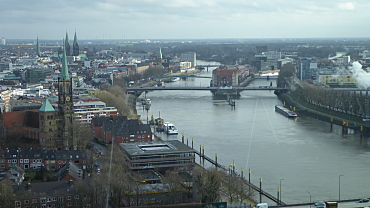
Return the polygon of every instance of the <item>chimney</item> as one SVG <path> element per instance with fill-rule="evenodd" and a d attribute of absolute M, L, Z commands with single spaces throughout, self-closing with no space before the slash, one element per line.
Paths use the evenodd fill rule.
<path fill-rule="evenodd" d="M 69 180 L 69 186 L 72 187 L 74 186 L 74 181 L 73 180 Z"/>
<path fill-rule="evenodd" d="M 30 191 L 31 191 L 32 185 L 31 187 L 31 183 L 28 183 L 27 186 L 27 190 Z"/>

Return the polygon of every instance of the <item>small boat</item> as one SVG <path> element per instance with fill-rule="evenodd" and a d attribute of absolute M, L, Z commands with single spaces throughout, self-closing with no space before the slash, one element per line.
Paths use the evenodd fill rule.
<path fill-rule="evenodd" d="M 282 106 L 276 105 L 275 107 L 275 111 L 289 118 L 293 118 L 297 117 L 297 114 L 294 112 Z"/>
<path fill-rule="evenodd" d="M 175 77 L 171 79 L 170 82 L 175 82 L 180 80 L 180 78 L 179 77 Z"/>
<path fill-rule="evenodd" d="M 168 122 L 164 122 L 166 123 L 163 123 L 163 131 L 167 133 L 169 135 L 174 135 L 178 134 L 178 131 L 174 125 L 174 124 Z"/>

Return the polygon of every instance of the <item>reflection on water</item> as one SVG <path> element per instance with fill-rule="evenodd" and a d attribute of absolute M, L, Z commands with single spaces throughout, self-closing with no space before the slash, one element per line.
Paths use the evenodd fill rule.
<path fill-rule="evenodd" d="M 193 138 L 195 150 L 202 144 L 205 148 L 205 154 L 212 158 L 217 153 L 219 162 L 226 166 L 235 161 L 238 170 L 244 169 L 244 175 L 248 175 L 246 170 L 251 169 L 251 179 L 254 184 L 259 184 L 259 178 L 263 178 L 263 190 L 275 195 L 282 178 L 282 200 L 287 203 L 309 202 L 308 190 L 312 195 L 312 201 L 325 200 L 337 200 L 339 175 L 344 175 L 341 179 L 341 199 L 367 197 L 370 190 L 369 166 L 370 153 L 369 138 L 360 136 L 355 134 L 341 135 L 341 128 L 334 125 L 331 131 L 330 124 L 313 119 L 301 116 L 295 119 L 289 119 L 274 111 L 274 106 L 281 103 L 271 91 L 242 91 L 240 99 L 236 99 L 236 107 L 232 108 L 226 100 L 213 100 L 211 92 L 206 91 L 153 91 L 146 95 L 152 102 L 151 109 L 147 112 L 138 107 L 138 112 L 144 118 L 148 115 L 154 114 L 155 119 L 159 114 L 166 121 L 173 122 L 179 131 L 179 136 L 161 134 L 164 139 L 177 139 L 181 141 L 181 134 L 184 133 L 190 144 Z M 181 80 L 170 84 L 180 86 L 209 86 L 209 79 L 199 78 L 192 78 L 185 81 Z M 257 80 L 250 86 L 261 86 L 271 83 L 266 80 Z M 210 70 L 207 75 L 212 75 Z"/>

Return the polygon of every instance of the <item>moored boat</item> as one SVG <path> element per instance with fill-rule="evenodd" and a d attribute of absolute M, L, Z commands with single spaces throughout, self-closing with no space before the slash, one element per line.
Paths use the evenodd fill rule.
<path fill-rule="evenodd" d="M 167 133 L 169 135 L 173 135 L 178 134 L 178 131 L 174 125 L 174 124 L 168 122 L 164 122 L 166 123 L 163 123 L 163 131 Z"/>
<path fill-rule="evenodd" d="M 275 106 L 275 111 L 289 118 L 293 118 L 297 117 L 297 114 L 295 112 L 288 109 L 282 106 L 278 105 Z"/>

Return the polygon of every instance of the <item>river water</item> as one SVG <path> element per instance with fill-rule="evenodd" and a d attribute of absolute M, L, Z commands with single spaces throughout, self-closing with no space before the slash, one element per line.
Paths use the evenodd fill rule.
<path fill-rule="evenodd" d="M 214 100 L 210 91 L 152 91 L 145 96 L 153 101 L 149 111 L 144 110 L 138 105 L 137 110 L 144 120 L 153 113 L 155 118 L 160 117 L 167 121 L 175 124 L 179 131 L 179 135 L 169 135 L 161 134 L 163 140 L 181 139 L 181 134 L 188 138 L 191 146 L 191 140 L 194 139 L 194 148 L 198 150 L 200 145 L 204 146 L 205 154 L 212 159 L 218 153 L 218 162 L 227 167 L 235 161 L 236 168 L 239 173 L 244 169 L 244 176 L 248 179 L 248 169 L 251 170 L 251 182 L 258 186 L 262 177 L 262 189 L 275 196 L 281 182 L 281 200 L 286 203 L 294 203 L 309 202 L 311 194 L 311 201 L 347 199 L 370 197 L 370 150 L 369 139 L 355 134 L 342 135 L 340 127 L 334 126 L 331 132 L 330 124 L 306 117 L 300 116 L 295 119 L 289 119 L 274 111 L 274 106 L 281 103 L 272 91 L 243 91 L 234 108 L 229 105 L 226 100 Z M 168 86 L 209 86 L 210 78 L 190 78 L 188 79 L 166 84 Z M 271 81 L 263 80 L 257 80 L 250 84 L 255 87 L 269 85 Z M 211 76 L 211 67 L 208 72 L 204 72 L 203 76 Z M 198 61 L 198 65 L 210 63 Z M 259 199 L 257 194 L 255 199 Z"/>

